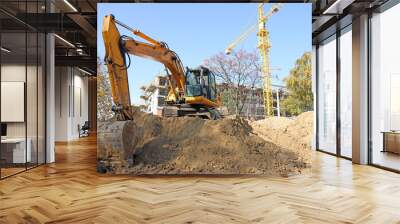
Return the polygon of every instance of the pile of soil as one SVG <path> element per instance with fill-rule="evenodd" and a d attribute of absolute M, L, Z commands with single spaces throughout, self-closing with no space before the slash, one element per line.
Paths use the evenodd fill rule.
<path fill-rule="evenodd" d="M 250 124 L 253 128 L 254 132 L 267 141 L 270 141 L 297 154 L 299 157 L 303 158 L 306 163 L 311 164 L 311 149 L 313 129 L 313 111 L 308 111 L 310 112 L 305 112 L 293 118 L 279 117 L 271 117 L 266 119 L 250 122 Z"/>
<path fill-rule="evenodd" d="M 110 123 L 104 122 L 99 124 L 99 135 L 98 156 L 99 162 L 108 172 L 140 175 L 145 174 L 262 174 L 287 176 L 292 174 L 301 173 L 303 169 L 309 167 L 309 162 L 293 151 L 277 145 L 256 135 L 247 121 L 240 118 L 216 120 L 206 120 L 192 117 L 164 118 L 136 111 L 134 121 L 124 121 L 123 126 L 124 132 L 121 139 L 126 142 L 123 153 L 121 147 L 109 147 L 106 134 L 102 136 L 102 132 L 107 133 L 116 133 L 115 128 L 110 131 Z"/>

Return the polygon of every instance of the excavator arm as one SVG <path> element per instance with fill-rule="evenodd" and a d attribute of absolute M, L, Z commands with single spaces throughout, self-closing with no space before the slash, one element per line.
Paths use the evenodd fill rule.
<path fill-rule="evenodd" d="M 104 17 L 102 32 L 105 46 L 105 60 L 108 69 L 114 105 L 113 110 L 116 112 L 118 120 L 128 120 L 132 119 L 132 114 L 129 89 L 127 68 L 130 66 L 126 62 L 125 55 L 126 53 L 160 62 L 164 65 L 167 70 L 169 77 L 169 91 L 166 101 L 177 103 L 183 100 L 185 88 L 185 71 L 181 61 L 176 53 L 168 48 L 165 43 L 157 41 L 137 30 L 135 30 L 115 19 L 113 15 L 109 15 Z M 147 41 L 149 43 L 138 41 L 128 36 L 121 36 L 117 28 L 117 24 L 129 30 L 135 35 Z"/>
<path fill-rule="evenodd" d="M 159 62 L 163 64 L 168 70 L 170 74 L 170 91 L 167 97 L 167 101 L 176 102 L 183 98 L 185 83 L 185 72 L 182 64 L 179 58 L 176 53 L 163 46 L 157 46 L 137 41 L 133 39 L 129 38 L 127 39 L 123 39 L 124 46 L 127 52 L 133 55 L 154 60 Z"/>

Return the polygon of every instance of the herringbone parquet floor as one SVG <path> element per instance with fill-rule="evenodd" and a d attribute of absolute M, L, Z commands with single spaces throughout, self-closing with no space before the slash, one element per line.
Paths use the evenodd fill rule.
<path fill-rule="evenodd" d="M 86 138 L 85 140 L 57 145 L 57 163 L 43 166 L 4 180 L 0 181 L 0 223 L 374 223 L 400 223 L 400 175 L 381 170 L 373 167 L 353 165 L 348 161 L 320 153 L 315 153 L 315 162 L 312 171 L 306 174 L 288 178 L 268 177 L 236 176 L 146 177 L 112 176 L 98 174 L 95 167 L 96 157 L 95 138 Z"/>

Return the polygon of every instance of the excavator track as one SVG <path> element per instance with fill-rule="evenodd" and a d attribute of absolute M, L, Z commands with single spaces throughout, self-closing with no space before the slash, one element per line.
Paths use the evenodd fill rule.
<path fill-rule="evenodd" d="M 222 118 L 220 114 L 217 110 L 203 107 L 198 107 L 187 104 L 178 104 L 174 105 L 170 105 L 164 106 L 163 111 L 163 116 L 166 117 L 180 117 L 184 116 L 195 117 L 199 117 L 205 119 L 216 120 Z"/>

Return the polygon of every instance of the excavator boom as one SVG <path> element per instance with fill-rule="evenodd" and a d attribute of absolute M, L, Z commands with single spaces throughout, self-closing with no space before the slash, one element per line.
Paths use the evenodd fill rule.
<path fill-rule="evenodd" d="M 120 107 L 127 107 L 131 105 L 129 91 L 128 77 L 127 72 L 125 58 L 123 53 L 121 49 L 120 43 L 121 37 L 112 16 L 107 16 L 104 18 L 102 31 L 105 47 L 105 61 L 107 65 L 111 87 L 113 100 L 115 104 Z"/>
<path fill-rule="evenodd" d="M 126 64 L 125 53 L 146 58 L 162 63 L 170 73 L 169 85 L 170 87 L 166 101 L 173 102 L 181 101 L 185 90 L 185 71 L 181 61 L 175 52 L 169 49 L 165 43 L 157 41 L 138 30 L 135 30 L 115 19 L 113 15 L 107 15 L 104 19 L 102 32 L 105 46 L 105 59 L 109 73 L 109 77 L 111 84 L 112 93 L 114 104 L 115 104 L 113 110 L 117 113 L 120 120 L 131 119 L 130 110 L 131 105 L 129 89 L 127 68 L 130 66 Z M 148 43 L 142 42 L 126 36 L 121 36 L 117 28 L 117 24 L 129 30 L 135 35 L 147 41 Z"/>
<path fill-rule="evenodd" d="M 157 61 L 165 66 L 168 77 L 169 88 L 165 102 L 169 105 L 173 105 L 176 110 L 171 116 L 183 116 L 180 114 L 191 114 L 210 113 L 210 110 L 219 106 L 219 99 L 216 95 L 216 87 L 214 74 L 204 67 L 199 67 L 198 69 L 185 71 L 182 63 L 178 55 L 173 51 L 169 49 L 166 43 L 157 41 L 138 30 L 133 29 L 127 25 L 115 19 L 113 15 L 104 16 L 103 28 L 102 32 L 105 46 L 105 60 L 109 73 L 109 77 L 111 84 L 114 104 L 113 109 L 116 112 L 118 120 L 129 120 L 133 119 L 133 114 L 130 99 L 127 70 L 130 64 L 129 54 Z M 127 29 L 137 36 L 147 42 L 140 41 L 128 36 L 120 35 L 116 25 L 119 25 Z M 186 72 L 189 72 L 191 79 L 187 84 L 186 80 Z M 128 54 L 129 62 L 126 64 L 125 54 Z M 182 105 L 186 108 L 181 110 Z"/>

